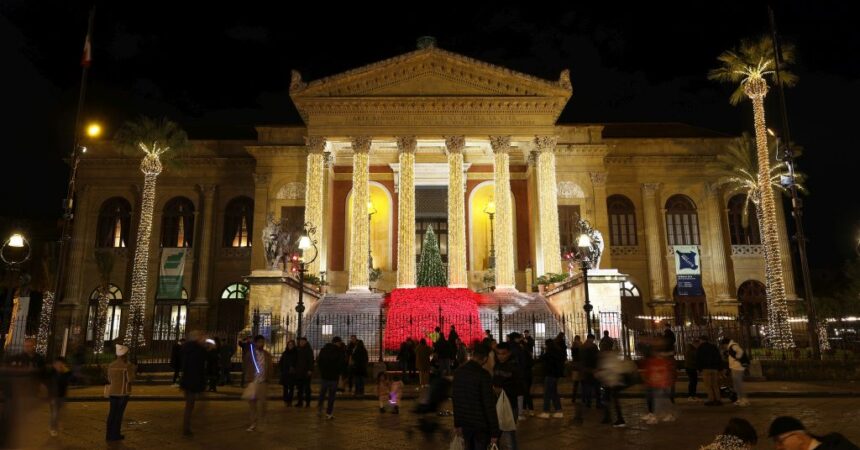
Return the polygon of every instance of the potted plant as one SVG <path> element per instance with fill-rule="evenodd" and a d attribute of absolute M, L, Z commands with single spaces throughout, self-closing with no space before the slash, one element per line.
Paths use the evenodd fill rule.
<path fill-rule="evenodd" d="M 563 282 L 567 280 L 567 275 L 562 273 L 547 273 L 537 278 L 537 283 L 539 291 L 542 294 L 548 290 L 552 290 L 556 288 L 558 284 Z"/>
<path fill-rule="evenodd" d="M 324 293 L 324 286 L 328 286 L 328 282 L 316 275 L 312 274 L 306 274 L 304 277 L 304 285 L 312 287 L 321 293 Z"/>

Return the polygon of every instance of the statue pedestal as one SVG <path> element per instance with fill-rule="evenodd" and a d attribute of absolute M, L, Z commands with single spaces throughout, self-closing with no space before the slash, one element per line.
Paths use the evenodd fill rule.
<path fill-rule="evenodd" d="M 293 328 L 296 318 L 296 308 L 299 292 L 297 288 L 287 284 L 288 275 L 279 270 L 254 270 L 251 275 L 244 277 L 249 285 L 249 291 L 248 298 L 249 302 L 248 319 L 244 330 L 250 332 L 254 325 L 254 312 L 258 311 L 262 321 L 258 326 L 261 334 L 267 335 L 272 327 L 278 327 L 284 322 L 289 328 Z M 305 295 L 303 299 L 306 309 L 317 299 L 310 295 Z"/>

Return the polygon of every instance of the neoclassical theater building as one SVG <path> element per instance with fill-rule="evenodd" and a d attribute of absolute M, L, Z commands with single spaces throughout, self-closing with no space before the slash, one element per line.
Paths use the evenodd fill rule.
<path fill-rule="evenodd" d="M 214 329 L 247 317 L 248 275 L 267 268 L 261 236 L 269 215 L 297 226 L 309 221 L 316 227 L 320 253 L 308 273 L 325 275 L 330 293 L 363 292 L 414 286 L 423 233 L 430 226 L 438 235 L 451 286 L 482 290 L 492 248 L 495 254 L 496 289 L 532 292 L 538 275 L 569 271 L 562 255 L 576 245 L 578 217 L 586 218 L 606 239 L 600 267 L 616 269 L 627 280 L 620 283 L 622 310 L 631 317 L 743 313 L 759 317 L 764 314 L 764 261 L 755 216 L 749 227 L 740 226 L 744 200 L 719 189 L 719 156 L 733 137 L 683 124 L 630 124 L 558 123 L 560 112 L 577 97 L 566 70 L 556 80 L 544 80 L 428 45 L 414 51 L 319 80 L 307 81 L 294 71 L 289 91 L 303 123 L 256 127 L 257 140 L 194 140 L 181 158 L 181 169 L 167 168 L 158 178 L 152 234 L 147 325 L 171 323 Z M 93 251 L 106 247 L 117 256 L 110 278 L 112 298 L 106 340 L 124 334 L 143 178 L 139 158 L 120 155 L 109 142 L 93 144 L 80 163 L 76 217 L 68 278 L 59 323 L 77 324 L 73 331 L 91 336 L 89 321 L 100 280 Z M 162 248 L 188 247 L 181 295 L 156 299 L 155 288 Z M 699 246 L 703 296 L 677 295 L 673 245 Z M 785 230 L 781 230 L 788 297 L 796 299 Z M 382 275 L 376 283 L 369 283 L 369 261 Z"/>

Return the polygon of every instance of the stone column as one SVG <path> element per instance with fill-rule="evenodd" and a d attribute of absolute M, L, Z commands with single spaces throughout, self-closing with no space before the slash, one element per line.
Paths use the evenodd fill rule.
<path fill-rule="evenodd" d="M 326 142 L 325 137 L 311 136 L 305 138 L 307 153 L 305 201 L 305 222 L 316 228 L 316 234 L 311 238 L 318 241 L 317 252 L 323 252 L 322 247 L 318 245 L 322 240 L 322 235 L 324 228 L 323 218 L 324 200 L 323 194 L 325 181 L 324 174 L 325 157 L 324 153 Z M 320 261 L 320 254 L 307 268 L 309 274 L 319 275 Z M 303 257 L 307 260 L 314 257 L 314 250 L 310 249 Z"/>
<path fill-rule="evenodd" d="M 787 300 L 794 300 L 798 299 L 794 279 L 794 272 L 792 266 L 792 253 L 789 242 L 790 240 L 786 224 L 787 219 L 785 213 L 782 200 L 782 193 L 775 190 L 774 195 L 777 218 L 777 224 L 780 252 L 783 270 L 783 282 Z"/>
<path fill-rule="evenodd" d="M 494 155 L 494 179 L 496 212 L 494 224 L 494 244 L 496 252 L 496 266 L 495 273 L 496 289 L 503 291 L 515 291 L 514 262 L 513 251 L 515 243 L 513 235 L 513 220 L 510 189 L 509 154 L 510 148 L 510 136 L 491 136 L 490 140 Z"/>
<path fill-rule="evenodd" d="M 261 238 L 263 229 L 268 225 L 267 217 L 269 212 L 269 185 L 271 177 L 269 174 L 259 173 L 253 173 L 254 183 L 255 181 L 253 232 L 252 236 L 254 240 Z M 261 241 L 258 245 L 252 245 L 251 250 L 251 270 L 267 270 L 269 269 L 265 254 L 265 247 Z"/>
<path fill-rule="evenodd" d="M 590 177 L 592 182 L 595 219 L 596 223 L 592 226 L 601 232 L 604 240 L 604 250 L 601 256 L 600 265 L 604 267 L 612 267 L 611 254 L 610 248 L 611 242 L 609 242 L 611 234 L 609 226 L 609 220 L 607 206 L 606 184 L 607 176 L 607 172 L 591 172 Z"/>
<path fill-rule="evenodd" d="M 464 288 L 468 287 L 466 253 L 465 204 L 465 182 L 463 170 L 463 150 L 465 146 L 465 136 L 447 136 L 446 145 L 448 157 L 449 171 L 448 202 L 448 285 L 452 288 Z M 401 176 L 401 190 L 403 189 Z"/>
<path fill-rule="evenodd" d="M 207 185 L 198 185 L 201 195 L 202 222 L 198 227 L 199 232 L 199 248 L 197 264 L 198 271 L 196 279 L 196 283 L 195 296 L 193 301 L 197 303 L 206 303 L 209 295 L 209 276 L 211 271 L 212 249 L 212 236 L 216 229 L 214 210 L 215 210 L 214 199 L 217 185 L 209 184 Z"/>
<path fill-rule="evenodd" d="M 87 253 L 92 251 L 93 242 L 99 238 L 97 235 L 94 239 L 85 239 L 88 233 L 95 236 L 97 227 L 93 227 L 92 217 L 98 218 L 99 209 L 90 210 L 90 204 L 93 193 L 89 184 L 77 185 L 76 192 L 77 201 L 75 225 L 72 229 L 72 240 L 65 244 L 69 246 L 66 263 L 67 270 L 66 280 L 60 280 L 66 283 L 60 297 L 55 299 L 55 310 L 60 303 L 67 303 L 73 300 L 86 310 L 89 299 L 89 293 L 83 285 L 84 270 Z M 133 253 L 134 248 L 130 230 L 127 244 Z M 140 202 L 135 203 L 135 214 L 139 214 Z"/>
<path fill-rule="evenodd" d="M 369 201 L 369 155 L 372 139 L 368 136 L 357 136 L 352 139 L 353 159 L 352 221 L 348 292 L 359 293 L 369 291 L 369 267 L 368 258 L 369 246 L 367 201 Z"/>
<path fill-rule="evenodd" d="M 414 136 L 403 136 L 396 138 L 399 152 L 400 174 L 398 196 L 398 237 L 397 288 L 415 288 L 415 196 L 414 173 L 415 154 L 417 142 Z"/>
<path fill-rule="evenodd" d="M 728 267 L 726 261 L 726 251 L 722 223 L 722 198 L 719 185 L 715 183 L 708 183 L 705 187 L 707 198 L 707 203 L 709 219 L 708 230 L 710 230 L 710 238 L 709 243 L 710 249 L 716 300 L 719 301 L 729 301 L 733 300 L 733 289 L 730 284 L 730 278 L 728 272 Z"/>
<path fill-rule="evenodd" d="M 664 249 L 662 242 L 659 212 L 661 209 L 657 203 L 656 194 L 660 187 L 660 183 L 644 183 L 642 187 L 643 203 L 643 214 L 645 225 L 646 244 L 647 248 L 650 288 L 652 301 L 667 301 L 665 278 L 666 270 L 665 266 Z"/>
<path fill-rule="evenodd" d="M 559 230 L 555 151 L 557 140 L 556 136 L 536 136 L 534 142 L 536 153 L 536 165 L 539 217 L 541 258 L 543 262 L 543 272 L 537 275 L 547 273 L 562 273 Z"/>

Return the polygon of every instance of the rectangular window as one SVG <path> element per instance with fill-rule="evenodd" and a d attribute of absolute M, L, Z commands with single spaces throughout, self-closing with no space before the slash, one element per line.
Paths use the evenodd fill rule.
<path fill-rule="evenodd" d="M 185 328 L 187 317 L 187 305 L 174 303 L 156 303 L 153 331 L 153 340 L 164 341 L 176 340 L 185 336 Z"/>
<path fill-rule="evenodd" d="M 544 323 L 539 322 L 535 323 L 535 338 L 538 339 L 544 339 L 546 336 L 546 324 Z"/>
<path fill-rule="evenodd" d="M 322 330 L 321 334 L 324 336 L 329 336 L 333 335 L 333 325 L 329 324 L 325 324 L 323 325 L 322 326 Z"/>

